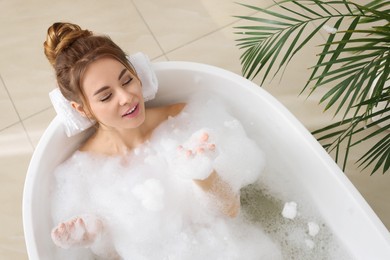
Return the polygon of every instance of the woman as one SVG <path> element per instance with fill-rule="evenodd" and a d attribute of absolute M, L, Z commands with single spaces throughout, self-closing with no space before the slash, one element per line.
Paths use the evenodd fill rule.
<path fill-rule="evenodd" d="M 94 35 L 90 31 L 81 29 L 78 25 L 67 23 L 55 23 L 48 30 L 47 38 L 44 44 L 45 54 L 55 71 L 59 87 L 64 96 L 81 115 L 97 122 L 95 126 L 96 130 L 90 138 L 80 146 L 79 151 L 106 157 L 124 157 L 148 141 L 157 127 L 168 118 L 178 116 L 186 105 L 181 103 L 154 108 L 145 108 L 142 92 L 142 83 L 127 58 L 126 54 L 108 37 Z M 95 215 L 81 213 L 58 224 L 52 231 L 52 240 L 59 246 L 64 248 L 84 246 L 93 248 L 102 241 L 101 235 L 106 233 L 105 220 Z M 223 214 L 233 217 L 239 213 L 239 196 L 237 192 L 232 190 L 229 184 L 220 178 L 214 168 L 205 174 L 205 178 L 192 180 L 205 192 L 216 199 L 218 207 Z M 210 134 L 204 130 L 199 136 L 197 143 L 190 149 L 182 149 L 182 153 L 189 158 L 198 154 L 211 153 L 215 151 L 215 144 L 208 140 Z M 116 255 L 104 249 L 105 253 L 97 252 L 112 257 Z"/>

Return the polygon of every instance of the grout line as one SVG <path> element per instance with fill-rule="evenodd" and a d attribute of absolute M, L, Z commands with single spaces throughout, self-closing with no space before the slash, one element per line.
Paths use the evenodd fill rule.
<path fill-rule="evenodd" d="M 25 118 L 22 119 L 22 121 L 28 120 L 29 119 L 35 116 L 37 116 L 37 115 L 50 109 L 53 108 L 51 105 L 43 109 L 41 109 L 41 110 L 30 115 Z"/>
<path fill-rule="evenodd" d="M 20 119 L 21 120 L 14 123 L 12 123 L 8 125 L 3 128 L 0 129 L 0 132 L 16 125 L 35 116 L 52 108 L 52 106 L 50 106 L 48 107 L 43 109 L 28 116 L 26 118 Z"/>
<path fill-rule="evenodd" d="M 165 58 L 169 61 L 168 57 L 164 54 L 160 54 L 162 55 L 159 55 L 155 57 L 151 58 L 152 63 L 153 62 L 158 59 L 162 57 L 163 57 Z"/>
<path fill-rule="evenodd" d="M 8 97 L 10 100 L 12 105 L 19 120 L 19 122 L 18 123 L 22 121 L 20 116 L 18 112 L 11 96 L 8 90 L 8 88 L 7 88 L 2 76 L 1 75 L 0 73 L 0 79 L 3 85 Z"/>
<path fill-rule="evenodd" d="M 37 115 L 46 111 L 47 111 L 53 107 L 51 106 L 48 107 L 43 109 L 31 115 L 30 115 L 22 120 L 23 129 L 24 127 L 25 129 L 24 122 L 24 121 L 29 119 Z M 33 150 L 35 150 L 36 146 L 32 141 L 30 137 L 30 136 L 27 131 L 25 131 L 33 148 Z"/>
<path fill-rule="evenodd" d="M 170 62 L 170 58 L 166 55 L 185 46 L 197 41 L 214 33 L 224 29 L 243 19 L 238 19 L 227 24 L 223 26 L 219 27 L 214 30 L 200 36 L 188 42 L 174 48 L 170 50 L 166 51 L 163 48 L 156 37 L 153 33 L 150 27 L 146 21 L 142 14 L 133 0 L 132 1 L 132 2 L 135 8 L 147 27 L 152 36 L 157 43 L 160 49 L 163 53 L 164 54 L 157 57 L 156 58 L 163 56 Z M 258 13 L 259 12 L 255 11 L 250 14 L 247 16 L 252 16 Z M 234 15 L 231 16 L 234 17 Z"/>
<path fill-rule="evenodd" d="M 27 131 L 24 124 L 16 107 L 11 96 L 7 87 L 2 76 L 1 77 L 1 73 L 0 75 L 0 79 L 10 100 L 15 111 L 19 120 L 19 122 L 15 122 L 17 123 L 10 125 L 12 126 L 17 124 L 19 123 L 21 124 L 25 134 L 33 150 L 35 149 L 35 148 L 31 139 L 27 132 Z M 9 126 L 5 128 L 9 128 L 10 126 Z"/>
<path fill-rule="evenodd" d="M 171 53 L 185 46 L 195 42 L 201 39 L 217 32 L 227 28 L 230 27 L 236 23 L 244 19 L 236 18 L 237 19 L 223 26 L 221 26 L 213 30 L 198 37 L 188 42 L 174 48 L 168 51 L 167 51 L 166 55 L 167 54 Z M 255 11 L 251 13 L 246 16 L 253 16 L 260 12 L 257 11 Z M 234 17 L 234 15 L 230 15 L 233 17 Z"/>
<path fill-rule="evenodd" d="M 18 122 L 12 123 L 3 128 L 0 129 L 0 133 L 3 131 L 8 129 L 22 122 L 19 121 Z"/>
<path fill-rule="evenodd" d="M 132 0 L 132 4 L 133 4 L 137 12 L 143 21 L 148 30 L 159 47 L 165 57 L 165 58 L 169 60 L 169 58 L 167 57 L 165 52 L 163 48 L 159 42 L 157 38 L 152 31 L 149 25 L 146 21 L 146 19 L 145 19 L 135 3 L 134 2 L 133 0 Z M 160 55 L 159 57 L 161 57 Z"/>
<path fill-rule="evenodd" d="M 188 45 L 200 40 L 215 33 L 224 29 L 238 22 L 240 20 L 236 20 L 236 21 L 231 22 L 223 26 L 219 27 L 192 40 L 186 43 L 184 43 L 168 51 L 167 52 L 166 54 L 172 53 L 173 52 Z"/>

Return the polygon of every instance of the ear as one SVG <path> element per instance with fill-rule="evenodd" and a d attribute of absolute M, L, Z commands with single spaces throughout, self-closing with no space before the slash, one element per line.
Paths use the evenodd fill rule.
<path fill-rule="evenodd" d="M 88 117 L 86 111 L 84 109 L 83 105 L 80 104 L 76 102 L 72 101 L 70 102 L 73 109 L 74 109 L 84 117 Z"/>

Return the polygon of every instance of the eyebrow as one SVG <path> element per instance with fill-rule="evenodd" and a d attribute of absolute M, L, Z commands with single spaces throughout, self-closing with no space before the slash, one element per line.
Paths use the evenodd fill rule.
<path fill-rule="evenodd" d="M 118 79 L 119 81 L 126 72 L 127 72 L 127 68 L 123 69 L 119 75 Z"/>
<path fill-rule="evenodd" d="M 103 86 L 103 87 L 99 89 L 93 94 L 94 96 L 104 91 L 110 87 L 107 86 Z M 127 68 L 126 68 L 122 70 L 119 75 L 118 80 L 120 80 L 127 71 Z"/>
<path fill-rule="evenodd" d="M 93 95 L 94 96 L 98 95 L 99 93 L 103 92 L 107 89 L 109 89 L 109 87 L 107 86 L 105 86 L 101 88 L 96 91 Z"/>

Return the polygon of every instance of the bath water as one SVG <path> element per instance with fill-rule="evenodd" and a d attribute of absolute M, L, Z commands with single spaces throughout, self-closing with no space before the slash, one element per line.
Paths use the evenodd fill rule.
<path fill-rule="evenodd" d="M 297 202 L 298 210 L 297 215 L 294 219 L 290 219 L 283 216 L 282 212 L 287 202 L 281 200 L 274 196 L 270 190 L 259 182 L 258 184 L 249 185 L 241 190 L 242 213 L 248 221 L 261 227 L 263 231 L 271 238 L 279 244 L 283 255 L 283 259 L 327 259 L 331 260 L 338 259 L 353 259 L 350 255 L 341 245 L 340 241 L 334 237 L 331 231 L 327 226 L 315 212 L 309 215 L 299 213 L 300 209 L 308 205 L 301 205 Z M 312 224 L 319 228 L 318 233 L 312 231 Z"/>
<path fill-rule="evenodd" d="M 337 241 L 319 217 L 314 214 L 306 216 L 301 208 L 307 207 L 297 202 L 297 208 L 288 209 L 297 215 L 292 220 L 283 216 L 282 212 L 286 202 L 279 199 L 267 185 L 259 181 L 267 160 L 265 156 L 257 144 L 247 136 L 244 128 L 238 120 L 234 118 L 223 103 L 203 96 L 198 96 L 189 100 L 185 110 L 174 118 L 170 118 L 155 130 L 151 140 L 123 157 L 106 158 L 101 156 L 78 152 L 56 169 L 52 191 L 52 213 L 54 226 L 73 217 L 84 214 L 94 214 L 103 219 L 107 230 L 105 237 L 111 245 L 101 245 L 95 252 L 108 250 L 110 246 L 124 259 L 176 259 L 181 260 L 216 259 L 349 259 L 348 255 L 338 245 Z M 215 206 L 215 201 L 198 188 L 191 179 L 204 179 L 210 169 L 214 169 L 237 193 L 240 189 L 242 207 L 240 215 L 233 219 L 221 215 Z M 76 249 L 59 249 L 57 259 L 95 259 L 89 249 L 78 248 Z M 207 151 L 189 158 L 185 151 L 198 149 L 200 145 Z M 205 132 L 208 136 L 207 141 L 199 141 Z"/>

